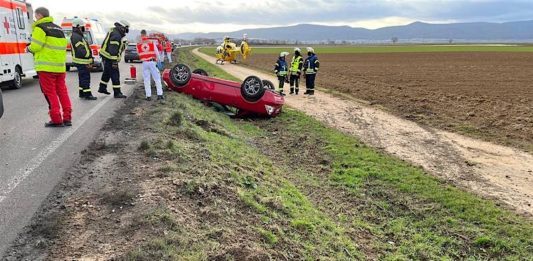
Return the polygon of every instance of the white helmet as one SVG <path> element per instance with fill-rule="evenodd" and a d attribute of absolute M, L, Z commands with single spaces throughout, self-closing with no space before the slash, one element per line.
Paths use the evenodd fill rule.
<path fill-rule="evenodd" d="M 76 18 L 72 20 L 72 26 L 73 28 L 77 27 L 81 27 L 85 26 L 85 22 L 81 19 L 80 18 Z"/>
<path fill-rule="evenodd" d="M 293 49 L 295 50 L 293 51 L 301 53 L 301 49 L 297 47 Z"/>
<path fill-rule="evenodd" d="M 289 53 L 287 52 L 281 52 L 279 57 L 284 57 L 289 55 Z"/>
<path fill-rule="evenodd" d="M 314 54 L 315 52 L 315 50 L 311 47 L 307 47 L 307 52 L 310 52 Z"/>
<path fill-rule="evenodd" d="M 131 24 L 127 21 L 125 20 L 121 20 L 115 23 L 115 25 L 118 25 L 124 27 L 129 27 L 130 25 Z"/>

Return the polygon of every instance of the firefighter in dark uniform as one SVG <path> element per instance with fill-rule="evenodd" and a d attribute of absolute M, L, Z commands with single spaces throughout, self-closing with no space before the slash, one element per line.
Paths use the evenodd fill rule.
<path fill-rule="evenodd" d="M 100 55 L 102 57 L 104 69 L 101 80 L 98 93 L 110 94 L 107 89 L 107 85 L 110 79 L 112 80 L 114 94 L 114 98 L 127 98 L 121 91 L 119 67 L 119 63 L 122 53 L 125 49 L 126 42 L 122 40 L 129 31 L 129 23 L 123 20 L 114 24 L 115 26 L 106 36 L 103 42 Z"/>
<path fill-rule="evenodd" d="M 306 79 L 306 92 L 303 94 L 310 95 L 314 95 L 315 83 L 316 75 L 319 69 L 320 65 L 318 58 L 313 48 L 309 47 L 307 47 L 308 57 L 305 61 L 304 64 L 304 71 Z"/>
<path fill-rule="evenodd" d="M 91 65 L 93 61 L 92 53 L 89 45 L 87 41 L 84 36 L 85 26 L 85 22 L 81 19 L 77 18 L 72 21 L 72 35 L 70 39 L 71 43 L 72 57 L 73 62 L 77 68 L 78 72 L 79 84 L 79 97 L 83 99 L 90 100 L 96 100 L 97 98 L 92 95 L 90 85 L 90 73 Z"/>
<path fill-rule="evenodd" d="M 299 91 L 299 83 L 303 66 L 303 58 L 301 54 L 301 49 L 299 48 L 295 48 L 294 51 L 294 55 L 292 59 L 290 70 L 290 94 L 294 94 L 298 95 Z"/>
<path fill-rule="evenodd" d="M 288 68 L 286 60 L 286 56 L 290 54 L 287 52 L 281 52 L 277 61 L 274 67 L 274 71 L 277 77 L 279 82 L 278 89 L 280 95 L 285 96 L 284 92 L 283 94 L 284 88 L 284 83 L 285 83 L 288 72 Z"/>

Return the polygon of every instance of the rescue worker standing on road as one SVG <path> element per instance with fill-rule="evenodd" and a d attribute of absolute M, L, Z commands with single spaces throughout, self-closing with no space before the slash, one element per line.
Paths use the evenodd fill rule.
<path fill-rule="evenodd" d="M 172 42 L 170 41 L 166 41 L 165 47 L 165 51 L 170 65 L 172 62 Z"/>
<path fill-rule="evenodd" d="M 147 34 L 145 30 L 141 30 L 141 39 L 136 47 L 139 54 L 139 57 L 142 62 L 143 73 L 145 92 L 147 101 L 151 101 L 151 80 L 150 75 L 154 80 L 156 85 L 158 100 L 164 100 L 161 78 L 160 73 L 157 67 L 158 53 L 159 52 L 158 47 L 153 40 L 148 39 L 146 35 Z"/>
<path fill-rule="evenodd" d="M 114 98 L 127 98 L 121 91 L 120 79 L 119 64 L 120 58 L 122 53 L 125 49 L 125 42 L 122 40 L 129 31 L 129 22 L 122 20 L 120 22 L 116 22 L 110 32 L 108 32 L 103 42 L 100 54 L 101 58 L 102 56 L 104 70 L 102 75 L 98 93 L 110 94 L 107 89 L 107 85 L 110 79 L 112 80 L 114 94 Z"/>
<path fill-rule="evenodd" d="M 303 59 L 301 53 L 301 49 L 299 48 L 295 48 L 294 51 L 294 55 L 292 59 L 290 71 L 290 94 L 294 94 L 298 95 L 299 91 L 299 83 L 303 66 Z"/>
<path fill-rule="evenodd" d="M 93 61 L 92 53 L 89 45 L 87 41 L 84 36 L 85 26 L 85 22 L 81 19 L 77 18 L 72 21 L 72 35 L 70 39 L 72 48 L 72 52 L 73 62 L 77 68 L 78 72 L 79 86 L 79 97 L 83 99 L 90 100 L 97 100 L 97 98 L 92 95 L 90 85 L 90 75 L 91 65 Z"/>
<path fill-rule="evenodd" d="M 311 47 L 307 47 L 308 57 L 305 61 L 304 64 L 304 68 L 306 80 L 306 92 L 303 94 L 310 95 L 314 95 L 315 83 L 316 75 L 319 69 L 320 65 L 318 58 L 313 48 Z"/>
<path fill-rule="evenodd" d="M 45 127 L 55 127 L 72 126 L 71 116 L 72 114 L 72 108 L 65 80 L 66 76 L 66 50 L 68 41 L 65 36 L 61 27 L 53 23 L 53 19 L 49 14 L 49 10 L 41 6 L 34 11 L 36 20 L 32 25 L 33 29 L 31 43 L 27 49 L 34 55 L 35 69 L 38 73 L 41 89 L 49 105 L 49 115 L 52 121 L 45 123 Z"/>
<path fill-rule="evenodd" d="M 284 92 L 283 94 L 284 85 L 288 72 L 288 68 L 286 60 L 286 56 L 290 54 L 287 52 L 281 52 L 277 61 L 274 68 L 274 71 L 277 76 L 279 81 L 278 90 L 280 95 L 285 96 Z"/>

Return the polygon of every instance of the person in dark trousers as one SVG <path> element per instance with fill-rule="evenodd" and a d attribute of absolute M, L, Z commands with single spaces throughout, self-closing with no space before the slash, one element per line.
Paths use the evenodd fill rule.
<path fill-rule="evenodd" d="M 34 11 L 36 20 L 32 25 L 33 29 L 32 33 L 31 42 L 27 50 L 34 55 L 34 61 L 35 69 L 38 74 L 41 89 L 49 106 L 49 114 L 51 121 L 45 123 L 45 127 L 55 127 L 72 126 L 72 107 L 65 80 L 66 76 L 66 50 L 68 41 L 61 27 L 53 23 L 54 19 L 49 14 L 49 10 L 41 6 Z"/>
<path fill-rule="evenodd" d="M 77 68 L 78 72 L 79 86 L 79 97 L 83 99 L 90 100 L 98 100 L 92 94 L 90 86 L 90 73 L 91 65 L 93 61 L 92 53 L 89 45 L 87 41 L 84 36 L 85 27 L 85 23 L 81 18 L 77 18 L 72 21 L 72 35 L 70 39 L 71 43 L 72 56 L 73 62 Z"/>
<path fill-rule="evenodd" d="M 126 43 L 122 40 L 129 31 L 129 23 L 123 20 L 114 24 L 116 26 L 105 36 L 100 53 L 103 61 L 104 68 L 98 92 L 109 95 L 111 93 L 107 91 L 107 85 L 110 79 L 112 80 L 114 94 L 114 98 L 128 98 L 121 92 L 119 64 L 122 52 L 125 50 Z"/>
<path fill-rule="evenodd" d="M 290 54 L 287 52 L 283 52 L 281 53 L 280 53 L 279 57 L 276 63 L 275 64 L 274 71 L 277 76 L 279 81 L 278 90 L 280 94 L 280 95 L 285 96 L 284 92 L 283 94 L 284 88 L 284 83 L 285 83 L 288 72 L 288 68 L 286 60 L 286 56 Z"/>
<path fill-rule="evenodd" d="M 318 58 L 313 48 L 311 47 L 307 47 L 307 51 L 308 57 L 305 61 L 304 64 L 304 68 L 306 80 L 306 89 L 305 95 L 314 95 L 315 83 L 317 73 L 319 69 L 320 65 Z"/>
<path fill-rule="evenodd" d="M 298 95 L 299 91 L 299 83 L 303 66 L 303 58 L 301 54 L 301 49 L 299 48 L 295 48 L 294 51 L 294 55 L 292 59 L 290 70 L 290 94 L 294 94 Z"/>

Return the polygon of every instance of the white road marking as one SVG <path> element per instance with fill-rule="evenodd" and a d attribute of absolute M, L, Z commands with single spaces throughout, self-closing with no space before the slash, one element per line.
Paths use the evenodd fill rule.
<path fill-rule="evenodd" d="M 76 125 L 73 127 L 65 127 L 67 130 L 54 140 L 34 158 L 30 160 L 26 166 L 18 171 L 16 175 L 8 182 L 4 186 L 0 186 L 0 203 L 4 201 L 11 192 L 22 182 L 32 174 L 35 169 L 36 169 L 52 154 L 67 140 L 88 120 L 105 105 L 112 99 L 111 96 L 106 96 L 104 100 L 91 109 L 88 113 L 84 114 L 79 121 L 73 123 Z"/>

